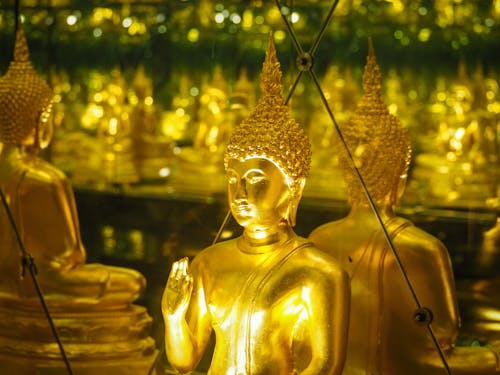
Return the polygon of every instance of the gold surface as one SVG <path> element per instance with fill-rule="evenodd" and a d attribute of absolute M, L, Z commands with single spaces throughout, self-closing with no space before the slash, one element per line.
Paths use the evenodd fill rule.
<path fill-rule="evenodd" d="M 243 236 L 213 245 L 200 252 L 189 266 L 187 258 L 174 263 L 163 295 L 162 310 L 165 322 L 165 342 L 167 356 L 171 365 L 181 371 L 189 371 L 195 368 L 206 348 L 211 332 L 215 332 L 216 344 L 208 374 L 340 374 L 344 363 L 349 292 L 346 275 L 335 262 L 293 232 L 292 226 L 310 163 L 308 139 L 301 133 L 294 133 L 295 138 L 286 138 L 282 130 L 297 127 L 282 102 L 279 66 L 272 41 L 263 68 L 264 94 L 249 118 L 236 128 L 229 144 L 225 159 L 227 175 L 229 204 L 233 217 L 244 229 Z M 245 142 L 242 136 L 250 133 L 253 128 L 256 142 Z M 272 143 L 281 140 L 282 149 Z M 274 102 L 278 107 L 267 107 Z"/>

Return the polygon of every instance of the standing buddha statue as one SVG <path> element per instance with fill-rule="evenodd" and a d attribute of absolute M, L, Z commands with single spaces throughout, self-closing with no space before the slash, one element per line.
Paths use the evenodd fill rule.
<path fill-rule="evenodd" d="M 78 217 L 72 189 L 65 175 L 38 155 L 39 151 L 49 145 L 52 136 L 51 105 L 52 92 L 46 82 L 38 76 L 29 59 L 29 53 L 23 29 L 19 28 L 16 34 L 14 57 L 7 72 L 0 80 L 0 141 L 4 144 L 0 156 L 0 187 L 11 212 L 16 228 L 12 226 L 5 207 L 0 207 L 0 236 L 2 240 L 0 270 L 0 355 L 4 370 L 19 374 L 33 374 L 45 367 L 56 368 L 62 364 L 47 321 L 40 308 L 40 302 L 31 279 L 23 276 L 21 251 L 15 233 L 16 229 L 25 248 L 33 257 L 37 267 L 37 278 L 55 325 L 61 331 L 61 341 L 69 346 L 69 359 L 77 366 L 84 365 L 91 369 L 88 374 L 100 373 L 98 368 L 108 368 L 110 373 L 121 374 L 127 367 L 139 369 L 148 366 L 155 342 L 147 336 L 151 320 L 144 308 L 132 304 L 145 289 L 145 278 L 135 270 L 96 264 L 86 264 L 86 252 L 80 236 Z"/>
<path fill-rule="evenodd" d="M 414 318 L 417 306 L 380 225 L 374 214 L 345 151 L 340 153 L 340 164 L 343 168 L 351 209 L 347 217 L 321 226 L 312 232 L 309 238 L 316 246 L 336 258 L 349 274 L 351 286 L 351 303 L 347 355 L 344 374 L 398 375 L 403 374 L 446 374 L 445 367 L 425 324 L 418 324 Z M 371 42 L 363 79 L 364 94 L 350 120 L 341 126 L 342 135 L 378 211 L 422 306 L 432 310 L 432 327 L 452 374 L 494 374 L 499 368 L 498 356 L 487 347 L 454 347 L 459 327 L 459 317 L 453 273 L 447 249 L 438 239 L 416 227 L 409 221 L 396 215 L 394 209 L 404 190 L 411 152 L 408 134 L 396 117 L 390 114 L 381 96 L 381 75 Z"/>
<path fill-rule="evenodd" d="M 240 237 L 215 244 L 198 253 L 189 266 L 187 258 L 174 263 L 163 295 L 162 308 L 165 324 L 165 347 L 170 364 L 178 370 L 186 372 L 195 368 L 206 348 L 211 332 L 215 332 L 215 348 L 208 374 L 341 374 L 345 353 L 349 290 L 346 275 L 333 260 L 316 249 L 307 240 L 296 235 L 292 229 L 310 163 L 310 144 L 300 125 L 293 119 L 281 95 L 281 73 L 272 37 L 261 76 L 261 87 L 263 95 L 250 115 L 234 130 L 224 154 L 224 163 L 227 175 L 229 205 L 234 218 L 245 230 Z"/>

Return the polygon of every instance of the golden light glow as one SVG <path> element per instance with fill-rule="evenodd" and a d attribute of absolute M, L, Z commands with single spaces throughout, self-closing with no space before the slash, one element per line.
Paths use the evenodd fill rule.
<path fill-rule="evenodd" d="M 243 13 L 242 21 L 242 25 L 243 29 L 250 29 L 253 25 L 254 18 L 253 15 L 253 11 L 249 9 L 246 9 Z"/>
<path fill-rule="evenodd" d="M 66 23 L 71 26 L 75 25 L 78 20 L 76 16 L 74 15 L 69 15 L 66 20 Z"/>
<path fill-rule="evenodd" d="M 287 35 L 285 31 L 281 30 L 277 30 L 274 34 L 274 35 L 276 42 L 283 42 L 286 38 Z"/>
<path fill-rule="evenodd" d="M 392 4 L 392 10 L 396 13 L 400 13 L 405 10 L 405 5 L 403 4 L 401 0 L 388 0 L 386 1 Z"/>
<path fill-rule="evenodd" d="M 170 168 L 166 167 L 160 169 L 158 174 L 159 174 L 160 177 L 165 177 L 169 176 L 171 172 Z"/>
<path fill-rule="evenodd" d="M 388 104 L 388 109 L 390 114 L 394 115 L 397 114 L 398 110 L 398 105 L 394 103 L 393 103 L 389 105 Z"/>
<path fill-rule="evenodd" d="M 451 152 L 451 151 L 446 153 L 446 160 L 447 160 L 452 162 L 457 161 L 457 156 L 456 152 Z M 447 167 L 440 167 L 439 171 L 442 173 L 449 173 L 449 168 Z"/>
<path fill-rule="evenodd" d="M 116 135 L 118 132 L 118 119 L 114 117 L 109 120 L 109 124 L 108 131 L 110 135 Z"/>
<path fill-rule="evenodd" d="M 127 17 L 123 19 L 122 24 L 123 27 L 126 28 L 130 27 L 132 24 L 132 19 L 129 17 Z"/>
<path fill-rule="evenodd" d="M 424 28 L 420 30 L 418 34 L 418 40 L 422 42 L 428 42 L 432 34 L 432 30 L 427 28 Z"/>
<path fill-rule="evenodd" d="M 89 107 L 91 115 L 97 118 L 99 118 L 103 117 L 104 111 L 102 106 L 96 105 L 94 105 L 94 104 Z"/>
<path fill-rule="evenodd" d="M 189 41 L 193 43 L 198 41 L 199 39 L 199 30 L 195 28 L 193 28 L 189 30 L 187 36 L 188 41 Z"/>

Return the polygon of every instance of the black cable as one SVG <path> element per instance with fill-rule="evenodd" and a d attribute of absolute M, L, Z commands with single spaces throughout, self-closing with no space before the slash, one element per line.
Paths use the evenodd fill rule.
<path fill-rule="evenodd" d="M 24 278 L 25 270 L 27 266 L 32 279 L 46 317 L 48 321 L 53 334 L 69 375 L 73 375 L 71 367 L 63 346 L 58 334 L 52 318 L 50 314 L 47 306 L 37 278 L 37 269 L 34 258 L 31 254 L 27 252 L 21 239 L 16 225 L 7 201 L 2 189 L 0 189 L 0 193 L 1 199 L 17 241 L 22 253 L 22 274 Z"/>

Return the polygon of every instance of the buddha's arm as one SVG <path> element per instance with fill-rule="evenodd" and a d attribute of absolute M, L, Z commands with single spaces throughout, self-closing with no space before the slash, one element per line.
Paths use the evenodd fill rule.
<path fill-rule="evenodd" d="M 19 186 L 19 203 L 22 220 L 23 237 L 28 251 L 33 251 L 36 256 L 44 258 L 50 262 L 53 268 L 70 268 L 85 261 L 85 251 L 81 243 L 77 216 L 76 216 L 74 199 L 72 193 L 68 191 L 67 182 L 59 179 L 52 175 L 50 171 L 40 176 L 35 172 L 28 172 L 21 181 Z"/>
<path fill-rule="evenodd" d="M 489 375 L 500 374 L 499 354 L 486 347 L 456 347 L 445 352 L 447 361 L 453 375 Z"/>
<path fill-rule="evenodd" d="M 416 281 L 415 287 L 423 306 L 429 308 L 432 312 L 433 316 L 432 327 L 436 335 L 437 340 L 443 349 L 451 347 L 458 333 L 459 325 L 460 324 L 453 272 L 451 263 L 446 248 L 439 241 L 431 242 L 431 246 L 424 250 L 422 256 L 428 259 L 422 259 L 420 275 Z"/>
<path fill-rule="evenodd" d="M 458 333 L 459 323 L 459 317 L 452 266 L 446 249 L 442 243 L 436 240 L 430 242 L 430 246 L 421 252 L 424 257 L 419 257 L 420 265 L 419 277 L 415 275 L 415 287 L 423 306 L 430 308 L 433 314 L 432 328 L 453 374 L 472 374 L 476 375 L 487 374 L 494 374 L 498 366 L 498 356 L 487 348 L 475 347 L 454 347 L 454 342 Z M 442 368 L 443 364 L 436 351 L 435 355 L 428 356 L 427 360 L 438 368 Z M 423 325 L 420 329 L 426 329 Z"/>
<path fill-rule="evenodd" d="M 165 350 L 170 364 L 180 372 L 188 372 L 196 367 L 203 354 L 211 332 L 211 327 L 205 300 L 202 282 L 199 274 L 194 268 L 192 277 L 187 271 L 187 258 L 173 264 L 162 301 L 162 309 L 165 325 Z"/>
<path fill-rule="evenodd" d="M 350 290 L 347 274 L 339 269 L 332 269 L 328 266 L 329 270 L 328 275 L 314 275 L 307 289 L 307 293 L 303 293 L 304 302 L 308 311 L 312 358 L 308 366 L 301 374 L 305 375 L 332 374 L 341 374 L 344 365 L 346 354 Z"/>
<path fill-rule="evenodd" d="M 73 189 L 69 181 L 65 179 L 63 182 L 62 190 L 64 188 L 64 192 L 63 196 L 67 198 L 63 200 L 63 207 L 64 215 L 66 219 L 67 227 L 68 232 L 71 233 L 71 237 L 74 242 L 74 247 L 79 249 L 79 251 L 82 255 L 82 263 L 84 263 L 86 259 L 86 253 L 81 238 L 80 226 L 79 221 L 77 209 Z"/>

